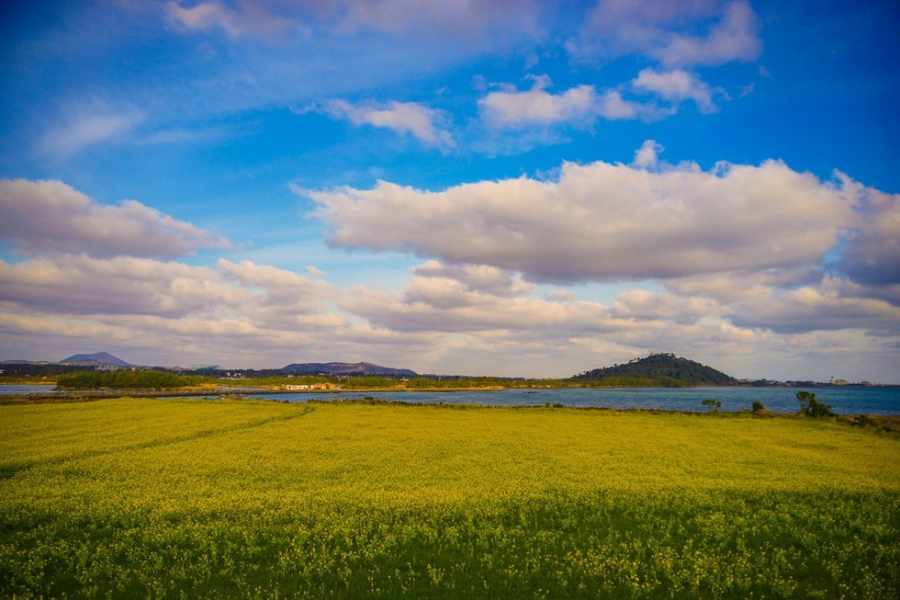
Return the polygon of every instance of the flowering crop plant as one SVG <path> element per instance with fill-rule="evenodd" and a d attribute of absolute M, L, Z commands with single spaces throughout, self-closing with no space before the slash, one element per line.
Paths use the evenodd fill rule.
<path fill-rule="evenodd" d="M 0 406 L 0 596 L 8 598 L 354 598 L 675 598 L 887 598 L 900 596 L 900 440 L 885 433 L 828 420 L 553 408 L 497 408 L 322 402 L 299 404 L 238 400 L 162 400 L 125 398 L 84 403 Z"/>

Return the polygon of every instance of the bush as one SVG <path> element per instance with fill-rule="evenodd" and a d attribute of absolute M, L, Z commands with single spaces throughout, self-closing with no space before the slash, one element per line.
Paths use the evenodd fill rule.
<path fill-rule="evenodd" d="M 822 402 L 817 401 L 814 393 L 804 391 L 800 391 L 796 395 L 800 408 L 800 414 L 810 417 L 818 418 L 819 417 L 834 416 L 831 406 Z"/>
<path fill-rule="evenodd" d="M 754 401 L 752 404 L 752 411 L 756 413 L 766 410 L 766 408 L 762 403 L 758 401 Z"/>
<path fill-rule="evenodd" d="M 721 402 L 713 399 L 704 399 L 701 404 L 710 408 L 710 413 L 715 413 L 721 406 Z"/>

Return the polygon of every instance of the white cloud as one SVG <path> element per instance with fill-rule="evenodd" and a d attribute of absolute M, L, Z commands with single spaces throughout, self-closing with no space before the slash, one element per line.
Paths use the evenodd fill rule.
<path fill-rule="evenodd" d="M 667 279 L 707 273 L 784 268 L 817 263 L 854 221 L 855 191 L 839 184 L 823 183 L 810 174 L 801 174 L 774 160 L 757 166 L 721 164 L 708 173 L 692 165 L 662 168 L 657 172 L 600 162 L 584 165 L 564 164 L 558 182 L 543 182 L 525 178 L 458 185 L 442 191 L 426 192 L 381 181 L 371 190 L 348 188 L 308 193 L 319 206 L 316 214 L 334 228 L 328 243 L 336 247 L 405 252 L 454 264 L 481 264 L 523 273 L 532 280 L 557 282 Z"/>
<path fill-rule="evenodd" d="M 127 200 L 116 206 L 102 205 L 60 181 L 0 180 L 0 208 L 4 216 L 0 223 L 0 235 L 27 253 L 52 252 L 83 253 L 94 256 L 112 256 L 121 255 L 155 257 L 170 257 L 183 255 L 200 248 L 225 248 L 229 246 L 227 240 L 182 221 L 177 220 L 133 200 Z"/>
<path fill-rule="evenodd" d="M 240 2 L 241 10 L 236 10 L 216 1 L 206 1 L 186 8 L 178 2 L 169 2 L 166 7 L 166 14 L 170 23 L 178 29 L 189 32 L 207 32 L 219 30 L 234 38 L 248 36 L 271 41 L 272 36 L 279 36 L 291 30 L 303 30 L 303 22 L 289 15 L 279 13 L 277 3 L 259 2 Z"/>
<path fill-rule="evenodd" d="M 639 91 L 654 93 L 666 100 L 677 104 L 685 100 L 693 100 L 701 112 L 707 113 L 716 111 L 717 107 L 713 100 L 714 96 L 725 96 L 724 91 L 719 88 L 712 89 L 696 75 L 680 70 L 665 72 L 659 72 L 649 68 L 641 71 L 631 84 L 633 88 Z"/>
<path fill-rule="evenodd" d="M 261 310 L 265 310 L 267 319 L 280 316 L 294 316 L 321 311 L 324 303 L 336 294 L 328 282 L 299 275 L 293 272 L 267 265 L 259 265 L 247 260 L 237 263 L 220 258 L 217 265 L 221 271 L 235 280 L 244 289 L 254 290 L 253 303 Z M 248 307 L 237 307 L 238 311 L 246 312 Z"/>
<path fill-rule="evenodd" d="M 839 174 L 846 186 L 854 186 L 863 199 L 859 210 L 863 218 L 853 232 L 845 247 L 839 264 L 840 268 L 855 280 L 877 286 L 895 285 L 900 283 L 900 194 L 889 194 L 854 183 L 845 175 Z"/>
<path fill-rule="evenodd" d="M 708 298 L 679 296 L 674 294 L 650 292 L 640 289 L 636 289 L 620 293 L 616 298 L 611 311 L 614 316 L 625 319 L 652 320 L 662 320 L 680 324 L 689 323 L 695 323 L 701 319 L 721 316 L 728 311 L 716 302 Z"/>
<path fill-rule="evenodd" d="M 16 265 L 0 261 L 0 301 L 16 307 L 18 311 L 38 311 L 44 314 L 78 316 L 88 315 L 109 324 L 118 316 L 127 317 L 117 325 L 125 327 L 128 318 L 154 318 L 159 328 L 189 333 L 215 335 L 225 328 L 235 331 L 252 331 L 261 336 L 268 330 L 296 332 L 347 326 L 347 317 L 327 311 L 327 302 L 337 294 L 329 284 L 267 265 L 257 265 L 249 261 L 238 263 L 220 259 L 216 269 L 142 258 L 122 257 L 104 259 L 78 255 L 61 255 L 50 258 L 36 258 Z"/>
<path fill-rule="evenodd" d="M 641 119 L 650 121 L 666 117 L 674 113 L 676 108 L 661 108 L 655 104 L 638 102 L 623 98 L 621 91 L 617 89 L 609 89 L 599 93 L 594 86 L 583 84 L 555 94 L 545 91 L 552 84 L 547 76 L 532 76 L 534 82 L 530 90 L 520 91 L 510 86 L 503 86 L 501 90 L 492 92 L 478 101 L 482 116 L 488 125 L 495 129 L 537 127 L 565 124 L 576 127 L 589 127 L 600 117 L 609 120 Z"/>
<path fill-rule="evenodd" d="M 426 331 L 450 333 L 472 333 L 490 331 L 510 331 L 560 339 L 589 332 L 611 331 L 629 327 L 628 323 L 615 321 L 600 303 L 573 300 L 565 303 L 531 297 L 532 288 L 517 278 L 490 267 L 453 267 L 430 261 L 419 268 L 401 293 L 356 287 L 342 298 L 341 305 L 345 310 L 364 317 L 375 325 L 398 331 Z"/>
<path fill-rule="evenodd" d="M 335 119 L 346 119 L 356 125 L 368 125 L 391 130 L 401 135 L 410 134 L 427 145 L 447 150 L 455 146 L 452 136 L 442 127 L 448 118 L 441 112 L 413 102 L 402 102 L 392 101 L 385 104 L 370 103 L 358 105 L 354 105 L 344 100 L 335 99 L 315 104 L 296 112 L 301 114 L 307 112 L 322 112 Z"/>
<path fill-rule="evenodd" d="M 598 302 L 579 300 L 571 290 L 559 290 L 545 299 L 532 297 L 529 292 L 511 295 L 485 288 L 472 289 L 453 275 L 452 266 L 431 261 L 418 268 L 402 291 L 376 290 L 360 286 L 343 295 L 340 306 L 382 329 L 402 335 L 427 333 L 439 336 L 435 341 L 440 349 L 441 372 L 531 374 L 527 367 L 516 370 L 518 365 L 540 365 L 541 372 L 564 377 L 576 371 L 658 351 L 675 351 L 710 364 L 728 363 L 740 370 L 722 367 L 741 376 L 796 378 L 820 376 L 839 366 L 855 363 L 854 372 L 876 372 L 899 355 L 890 345 L 897 340 L 897 307 L 851 295 L 851 290 L 843 290 L 844 298 L 836 298 L 833 280 L 791 291 L 767 290 L 766 299 L 758 304 L 634 288 L 618 294 L 609 308 Z M 859 352 L 875 352 L 879 367 L 857 365 Z M 814 326 L 818 318 L 824 319 L 824 328 Z M 753 311 L 775 306 L 769 313 Z M 765 355 L 769 360 L 757 360 L 757 355 Z"/>
<path fill-rule="evenodd" d="M 654 104 L 644 103 L 624 99 L 619 90 L 608 90 L 600 96 L 597 106 L 598 114 L 608 120 L 642 119 L 646 121 L 652 121 L 672 115 L 677 111 L 675 107 L 662 108 Z"/>
<path fill-rule="evenodd" d="M 63 116 L 64 123 L 52 127 L 45 131 L 37 143 L 37 151 L 44 155 L 62 159 L 67 158 L 91 146 L 121 140 L 130 136 L 134 128 L 145 119 L 141 112 L 134 111 L 118 112 L 94 109 L 77 111 L 73 114 Z"/>
<path fill-rule="evenodd" d="M 650 170 L 655 169 L 658 165 L 658 154 L 665 148 L 653 140 L 646 140 L 635 154 L 635 157 L 632 164 L 636 167 Z"/>
<path fill-rule="evenodd" d="M 735 1 L 726 5 L 720 21 L 711 26 L 705 36 L 673 35 L 661 46 L 650 51 L 666 65 L 718 65 L 735 60 L 742 61 L 754 60 L 761 54 L 762 44 L 759 37 L 759 26 L 757 17 L 746 1 Z"/>
<path fill-rule="evenodd" d="M 748 327 L 765 328 L 788 333 L 850 329 L 858 329 L 893 336 L 900 334 L 900 306 L 881 299 L 859 295 L 864 289 L 844 280 L 828 277 L 819 286 L 807 286 L 783 292 L 768 298 L 751 300 L 735 306 L 734 323 Z"/>
<path fill-rule="evenodd" d="M 172 23 L 192 31 L 205 31 L 218 26 L 231 35 L 235 35 L 240 32 L 237 25 L 238 15 L 230 9 L 217 2 L 202 2 L 192 7 L 183 7 L 176 2 L 169 2 L 166 9 L 168 17 Z"/>
<path fill-rule="evenodd" d="M 759 38 L 759 21 L 749 4 L 744 0 L 725 2 L 714 0 L 693 0 L 689 2 L 670 2 L 666 0 L 601 0 L 591 13 L 577 36 L 567 46 L 573 55 L 580 58 L 608 58 L 639 53 L 654 58 L 668 66 L 714 66 L 733 61 L 748 61 L 756 59 L 761 54 L 762 44 Z"/>
<path fill-rule="evenodd" d="M 503 270 L 494 267 L 483 265 L 448 265 L 432 260 L 416 268 L 414 272 L 417 277 L 424 278 L 446 279 L 462 285 L 466 290 L 474 292 L 485 292 L 499 296 L 520 296 L 532 292 L 533 286 L 523 281 L 520 277 Z"/>
<path fill-rule="evenodd" d="M 534 84 L 529 91 L 505 90 L 492 92 L 477 102 L 489 124 L 499 128 L 554 124 L 562 122 L 579 123 L 590 123 L 597 115 L 597 97 L 595 89 L 588 85 L 580 85 L 559 94 L 552 94 L 544 90 L 550 85 L 549 78 L 544 77 L 534 77 Z"/>
<path fill-rule="evenodd" d="M 2 284 L 2 300 L 53 314 L 152 314 L 170 318 L 182 317 L 204 310 L 206 306 L 226 300 L 229 292 L 221 286 L 221 277 L 211 269 L 141 258 L 119 257 L 108 259 L 93 258 L 83 255 L 64 255 L 53 258 L 37 258 L 13 265 L 0 260 L 0 280 Z"/>
<path fill-rule="evenodd" d="M 821 282 L 822 272 L 819 266 L 814 264 L 808 264 L 795 267 L 754 270 L 740 270 L 729 272 L 698 275 L 668 280 L 665 283 L 666 287 L 676 293 L 685 296 L 696 296 L 713 298 L 723 303 L 729 304 L 749 300 L 763 300 L 774 296 L 776 288 L 785 289 Z"/>
<path fill-rule="evenodd" d="M 734 301 L 633 289 L 620 292 L 610 306 L 579 299 L 571 289 L 559 290 L 544 299 L 531 296 L 536 290 L 513 274 L 487 267 L 445 265 L 432 260 L 416 268 L 405 288 L 398 292 L 358 286 L 345 291 L 269 265 L 221 260 L 216 269 L 134 258 L 97 259 L 81 256 L 61 256 L 12 265 L 0 261 L 0 333 L 6 349 L 26 346 L 52 358 L 100 346 L 136 363 L 153 364 L 212 362 L 234 366 L 279 367 L 286 363 L 307 360 L 368 360 L 430 372 L 447 373 L 562 376 L 655 351 L 675 351 L 709 363 L 729 359 L 745 371 L 758 353 L 774 356 L 790 367 L 774 373 L 770 363 L 758 369 L 759 376 L 807 376 L 809 363 L 796 362 L 799 354 L 831 357 L 820 368 L 830 369 L 856 361 L 860 352 L 876 353 L 879 369 L 898 357 L 889 345 L 897 340 L 898 308 L 860 295 L 866 291 L 837 280 L 769 295 L 763 302 Z M 865 338 L 861 332 L 868 327 L 882 338 Z M 334 300 L 350 317 L 329 307 Z"/>
<path fill-rule="evenodd" d="M 153 364 L 214 362 L 229 366 L 276 367 L 295 361 L 365 360 L 427 372 L 560 377 L 656 351 L 674 351 L 711 364 L 729 360 L 742 371 L 721 364 L 725 371 L 767 377 L 827 377 L 833 373 L 878 380 L 900 357 L 900 284 L 871 286 L 820 274 L 820 259 L 846 224 L 879 240 L 874 247 L 882 249 L 892 235 L 897 198 L 864 188 L 843 176 L 828 184 L 772 161 L 757 167 L 720 165 L 707 174 L 694 166 L 673 167 L 658 161 L 659 146 L 648 141 L 641 167 L 609 164 L 563 165 L 557 181 L 512 180 L 472 184 L 430 193 L 384 184 L 370 191 L 347 189 L 315 194 L 338 228 L 352 225 L 372 236 L 367 243 L 439 257 L 472 251 L 471 260 L 428 260 L 413 269 L 403 289 L 337 288 L 310 268 L 311 276 L 245 260 L 219 259 L 212 267 L 143 257 L 90 255 L 34 245 L 34 257 L 17 264 L 0 260 L 0 350 L 6 358 L 24 358 L 17 349 L 29 348 L 30 357 L 56 359 L 88 348 L 109 350 L 135 363 Z M 618 294 L 607 303 L 583 299 L 579 286 L 548 290 L 525 280 L 645 279 L 655 273 L 668 278 L 648 290 L 643 282 L 617 288 Z M 64 209 L 99 206 L 58 182 L 48 195 Z M 893 260 L 890 254 L 874 253 L 876 260 Z"/>

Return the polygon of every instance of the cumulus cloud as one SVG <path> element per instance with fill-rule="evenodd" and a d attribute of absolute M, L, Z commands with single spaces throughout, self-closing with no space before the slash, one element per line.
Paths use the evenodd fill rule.
<path fill-rule="evenodd" d="M 60 181 L 0 180 L 0 208 L 4 216 L 0 223 L 0 236 L 27 253 L 52 252 L 84 253 L 93 256 L 107 257 L 121 255 L 151 257 L 171 257 L 183 255 L 200 248 L 226 248 L 230 245 L 224 238 L 159 212 L 133 200 L 127 200 L 116 206 L 102 205 Z"/>
<path fill-rule="evenodd" d="M 492 92 L 478 102 L 480 108 L 489 124 L 498 128 L 536 125 L 546 125 L 564 122 L 590 122 L 596 115 L 597 95 L 593 86 L 580 85 L 558 94 L 553 94 L 546 91 L 551 81 L 546 76 L 534 77 L 533 87 L 525 92 L 511 89 Z"/>
<path fill-rule="evenodd" d="M 564 164 L 557 182 L 524 178 L 459 185 L 440 191 L 422 191 L 382 181 L 370 190 L 346 188 L 308 193 L 319 206 L 315 214 L 334 228 L 329 240 L 331 246 L 411 253 L 453 264 L 481 264 L 523 273 L 534 281 L 562 282 L 667 279 L 709 273 L 794 267 L 818 262 L 854 221 L 855 190 L 837 183 L 819 181 L 814 175 L 795 172 L 779 161 L 767 161 L 759 166 L 720 164 L 707 173 L 692 165 L 648 171 L 624 165 L 600 162 L 584 165 Z"/>
<path fill-rule="evenodd" d="M 347 289 L 328 283 L 314 267 L 304 274 L 245 260 L 221 259 L 206 267 L 136 255 L 105 255 L 36 244 L 29 249 L 35 255 L 17 264 L 0 260 L 0 337 L 7 358 L 22 358 L 17 348 L 29 348 L 34 358 L 56 357 L 100 346 L 134 362 L 149 364 L 213 362 L 237 366 L 277 367 L 294 361 L 367 360 L 429 372 L 557 377 L 657 351 L 674 351 L 704 361 L 731 354 L 744 375 L 795 377 L 812 363 L 828 370 L 850 364 L 861 351 L 878 366 L 858 365 L 858 373 L 876 372 L 896 363 L 900 318 L 900 285 L 869 281 L 855 282 L 842 275 L 823 275 L 822 256 L 870 239 L 849 264 L 865 253 L 876 264 L 897 262 L 890 249 L 897 198 L 863 187 L 842 175 L 827 183 L 772 161 L 759 166 L 719 165 L 707 173 L 692 165 L 672 166 L 659 161 L 660 145 L 648 140 L 631 166 L 602 163 L 563 166 L 556 181 L 521 179 L 476 183 L 428 193 L 381 182 L 374 190 L 343 189 L 314 193 L 321 212 L 335 227 L 335 244 L 379 250 L 399 250 L 433 257 L 414 268 L 402 289 L 383 289 L 364 284 Z M 587 300 L 579 287 L 541 288 L 533 280 L 567 283 L 591 280 L 638 279 L 608 301 Z M 104 208 L 57 181 L 47 191 L 39 181 L 21 189 L 43 191 L 69 213 Z M 761 353 L 775 358 L 785 371 L 746 371 Z M 3 190 L 32 182 L 3 182 Z M 662 278 L 649 289 L 643 279 Z"/>
<path fill-rule="evenodd" d="M 659 320 L 670 321 L 678 324 L 695 323 L 701 319 L 720 316 L 727 312 L 723 307 L 710 298 L 677 296 L 676 294 L 651 292 L 640 289 L 636 289 L 620 293 L 615 299 L 612 309 L 611 314 L 619 318 L 645 320 Z"/>
<path fill-rule="evenodd" d="M 515 277 L 490 267 L 452 266 L 430 261 L 418 268 L 402 292 L 355 287 L 340 301 L 343 309 L 365 318 L 376 325 L 397 331 L 427 331 L 449 333 L 472 333 L 499 330 L 542 332 L 545 337 L 566 337 L 578 333 L 609 331 L 629 326 L 611 319 L 608 310 L 599 303 L 578 301 L 561 302 L 531 297 L 531 287 Z"/>
<path fill-rule="evenodd" d="M 632 164 L 637 168 L 650 169 L 655 169 L 658 165 L 658 154 L 663 151 L 664 147 L 653 140 L 646 140 L 635 154 L 635 157 Z"/>
<path fill-rule="evenodd" d="M 469 275 L 434 260 L 418 267 L 403 290 L 396 292 L 358 286 L 342 297 L 341 306 L 383 330 L 401 335 L 429 333 L 437 336 L 442 366 L 469 364 L 460 373 L 510 373 L 511 364 L 540 364 L 542 369 L 568 377 L 580 365 L 591 368 L 656 351 L 675 351 L 709 363 L 729 361 L 738 369 L 722 367 L 739 375 L 797 377 L 813 361 L 827 371 L 853 358 L 860 348 L 882 347 L 883 361 L 897 354 L 888 347 L 896 337 L 896 327 L 886 328 L 896 320 L 896 308 L 853 295 L 860 289 L 834 290 L 847 284 L 833 279 L 793 290 L 769 290 L 777 308 L 768 309 L 768 300 L 755 306 L 764 312 L 755 313 L 748 303 L 637 288 L 620 292 L 610 305 L 578 299 L 572 290 L 558 290 L 545 298 L 535 298 L 528 292 L 511 295 L 484 288 L 472 289 L 463 282 Z M 785 369 L 773 373 L 772 355 Z M 815 328 L 817 318 L 825 318 L 824 328 Z M 866 336 L 881 335 L 885 341 L 866 340 Z M 738 317 L 741 309 L 754 319 Z M 766 354 L 768 361 L 757 361 L 758 354 Z"/>
<path fill-rule="evenodd" d="M 320 311 L 323 303 L 333 296 L 334 292 L 329 284 L 321 280 L 299 275 L 293 272 L 267 265 L 259 265 L 247 260 L 236 263 L 221 258 L 217 264 L 220 270 L 238 282 L 242 288 L 258 289 L 256 303 L 274 311 L 281 315 L 289 314 L 294 315 Z"/>
<path fill-rule="evenodd" d="M 777 332 L 790 333 L 850 329 L 858 329 L 894 335 L 900 334 L 900 306 L 881 299 L 860 295 L 861 287 L 837 278 L 826 278 L 820 285 L 803 287 L 786 291 L 761 300 L 752 300 L 735 307 L 734 322 L 741 326 L 770 329 Z"/>
<path fill-rule="evenodd" d="M 180 263 L 133 257 L 95 258 L 82 255 L 60 255 L 49 258 L 37 258 L 13 265 L 0 260 L 1 302 L 58 315 L 98 315 L 107 318 L 116 315 L 143 316 L 184 322 L 184 327 L 193 327 L 204 320 L 241 324 L 239 328 L 302 330 L 327 324 L 334 326 L 346 323 L 346 317 L 327 312 L 326 302 L 334 296 L 334 290 L 329 284 L 267 265 L 258 265 L 248 261 L 236 263 L 221 258 L 216 268 L 192 266 Z M 216 327 L 206 331 L 214 335 Z"/>
<path fill-rule="evenodd" d="M 778 289 L 794 288 L 798 286 L 815 284 L 821 281 L 823 276 L 821 268 L 818 264 L 808 264 L 795 267 L 754 270 L 739 270 L 723 273 L 705 274 L 667 280 L 665 284 L 667 289 L 684 296 L 696 296 L 712 298 L 726 304 L 749 300 L 761 300 L 772 297 Z"/>
<path fill-rule="evenodd" d="M 651 103 L 643 103 L 625 99 L 619 90 L 608 90 L 600 96 L 597 105 L 597 111 L 599 115 L 608 120 L 641 119 L 647 121 L 657 120 L 671 115 L 676 112 L 676 107 L 661 107 Z"/>
<path fill-rule="evenodd" d="M 410 134 L 425 144 L 443 149 L 449 149 L 455 145 L 451 134 L 443 128 L 447 118 L 443 113 L 414 102 L 402 102 L 392 101 L 385 104 L 369 103 L 354 105 L 344 100 L 335 99 L 318 103 L 295 112 L 302 114 L 308 112 L 322 112 L 335 119 L 346 119 L 356 125 L 367 125 L 391 130 L 401 135 Z"/>
<path fill-rule="evenodd" d="M 17 358 L 24 356 L 54 357 L 101 346 L 139 364 L 169 364 L 213 361 L 240 367 L 277 367 L 292 361 L 373 360 L 373 349 L 377 349 L 379 362 L 408 365 L 435 352 L 438 345 L 433 334 L 417 332 L 399 333 L 375 328 L 330 307 L 333 289 L 327 284 L 267 265 L 221 260 L 217 268 L 197 267 L 176 263 L 126 257 L 107 259 L 67 255 L 29 260 L 15 265 L 0 261 L 0 335 L 6 356 Z"/>
<path fill-rule="evenodd" d="M 535 127 L 565 124 L 577 127 L 589 127 L 599 118 L 610 120 L 621 120 L 640 119 L 650 121 L 672 115 L 676 110 L 671 107 L 664 108 L 651 103 L 643 103 L 625 99 L 619 89 L 610 89 L 600 92 L 594 86 L 583 84 L 555 94 L 545 90 L 552 84 L 547 76 L 532 76 L 533 84 L 531 89 L 522 92 L 506 84 L 500 90 L 489 93 L 477 102 L 483 118 L 494 129 Z"/>
<path fill-rule="evenodd" d="M 663 0 L 601 0 L 593 10 L 579 33 L 568 45 L 570 52 L 578 58 L 612 58 L 623 55 L 640 54 L 654 58 L 668 66 L 714 66 L 733 61 L 748 61 L 756 59 L 762 51 L 758 19 L 746 0 L 723 2 L 715 0 L 698 0 L 674 3 Z"/>
<path fill-rule="evenodd" d="M 686 100 L 693 100 L 701 112 L 708 113 L 716 111 L 717 107 L 713 99 L 716 95 L 725 97 L 724 91 L 719 88 L 712 89 L 697 76 L 682 70 L 660 72 L 649 68 L 641 71 L 631 84 L 633 88 L 639 91 L 654 93 L 666 100 L 677 104 Z"/>
<path fill-rule="evenodd" d="M 432 260 L 416 268 L 414 272 L 417 277 L 422 278 L 441 279 L 450 280 L 463 286 L 466 290 L 474 292 L 484 292 L 500 296 L 516 296 L 528 294 L 532 291 L 533 286 L 522 280 L 520 276 L 511 273 L 494 267 L 483 265 L 448 265 Z"/>
<path fill-rule="evenodd" d="M 884 286 L 900 284 L 900 194 L 889 194 L 851 182 L 845 175 L 840 175 L 847 185 L 854 185 L 863 199 L 860 209 L 862 218 L 843 249 L 839 267 L 852 278 L 857 281 L 877 286 Z"/>
<path fill-rule="evenodd" d="M 56 314 L 152 314 L 170 318 L 183 317 L 203 309 L 209 304 L 227 300 L 229 291 L 221 287 L 221 278 L 211 269 L 155 260 L 129 257 L 106 259 L 93 258 L 83 255 L 66 255 L 53 258 L 38 258 L 17 264 L 9 264 L 0 260 L 0 280 L 2 284 L 2 300 Z"/>
<path fill-rule="evenodd" d="M 720 19 L 711 26 L 705 36 L 679 35 L 672 35 L 659 47 L 652 50 L 652 54 L 668 65 L 718 65 L 735 60 L 744 61 L 754 60 L 761 52 L 762 44 L 759 38 L 759 26 L 757 17 L 746 1 L 736 1 L 726 5 Z"/>

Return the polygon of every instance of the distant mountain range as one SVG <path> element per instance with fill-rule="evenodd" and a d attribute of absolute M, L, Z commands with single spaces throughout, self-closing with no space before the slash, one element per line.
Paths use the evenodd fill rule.
<path fill-rule="evenodd" d="M 130 367 L 132 365 L 106 352 L 101 352 L 92 354 L 75 354 L 57 363 L 63 365 L 84 366 L 93 366 L 97 367 L 101 366 Z"/>
<path fill-rule="evenodd" d="M 572 376 L 570 380 L 606 387 L 660 387 L 723 386 L 734 385 L 739 382 L 729 375 L 695 361 L 669 354 L 653 354 L 646 357 L 633 360 L 626 364 L 594 369 Z M 353 363 L 329 362 L 325 363 L 292 363 L 280 369 L 280 373 L 295 375 L 360 376 L 378 376 L 415 378 L 420 375 L 409 369 L 386 367 L 366 362 Z M 135 366 L 107 352 L 100 352 L 92 354 L 75 354 L 56 363 L 37 361 L 3 361 L 3 365 L 57 365 L 69 367 L 114 367 L 125 368 Z M 277 374 L 279 370 L 273 370 L 271 374 Z"/>
<path fill-rule="evenodd" d="M 634 360 L 626 364 L 592 370 L 576 375 L 572 379 L 582 381 L 595 381 L 599 384 L 605 384 L 617 386 L 652 386 L 667 387 L 732 385 L 738 382 L 735 378 L 703 364 L 671 354 L 654 354 L 643 358 Z"/>
<path fill-rule="evenodd" d="M 417 373 L 408 369 L 400 369 L 385 367 L 366 362 L 354 363 L 328 362 L 330 363 L 296 363 L 285 366 L 282 371 L 289 374 L 312 375 L 326 374 L 331 375 L 344 375 L 389 376 L 408 377 L 412 378 L 417 377 Z"/>

